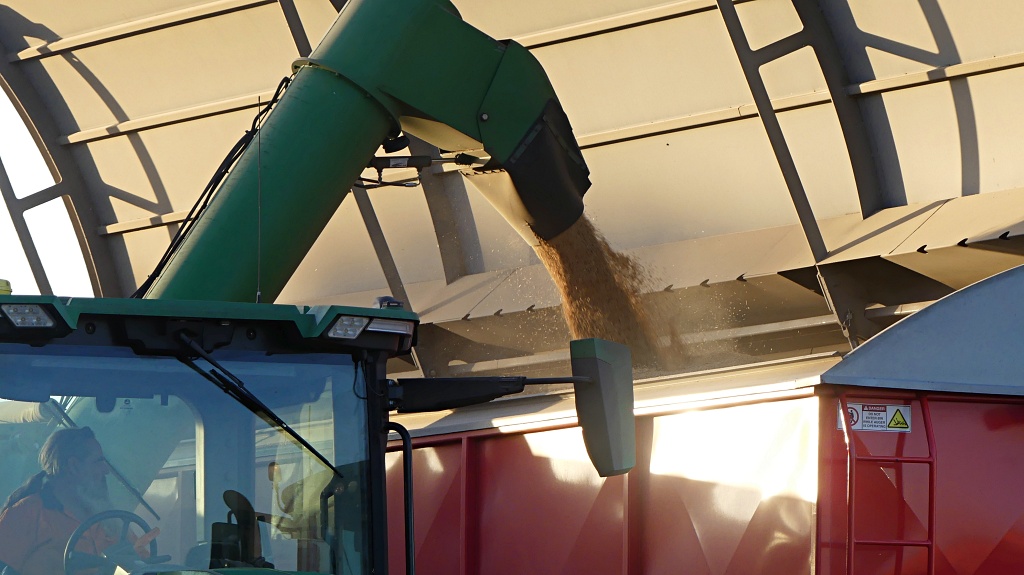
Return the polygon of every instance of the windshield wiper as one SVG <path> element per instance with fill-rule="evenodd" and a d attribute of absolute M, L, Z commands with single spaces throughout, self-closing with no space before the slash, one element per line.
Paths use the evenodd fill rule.
<path fill-rule="evenodd" d="M 128 482 L 126 477 L 116 468 L 109 459 L 105 461 L 111 473 L 138 502 L 142 505 L 159 521 L 161 518 L 157 513 L 145 500 L 141 492 Z M 51 398 L 49 404 L 67 427 L 74 428 L 80 427 L 74 422 L 61 404 Z"/>
<path fill-rule="evenodd" d="M 184 332 L 178 334 L 179 340 L 198 356 L 215 368 L 207 371 L 197 366 L 192 358 L 178 355 L 177 359 L 198 373 L 273 427 L 283 431 L 299 446 L 307 450 L 329 468 L 339 478 L 344 478 L 339 470 L 323 455 L 304 438 L 290 427 L 285 421 L 246 388 L 244 382 L 212 358 L 203 348 Z"/>

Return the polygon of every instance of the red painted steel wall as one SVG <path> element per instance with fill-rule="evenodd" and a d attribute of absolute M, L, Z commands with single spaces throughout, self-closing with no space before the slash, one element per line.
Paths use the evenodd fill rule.
<path fill-rule="evenodd" d="M 848 570 L 848 457 L 846 433 L 838 424 L 839 399 L 829 396 L 786 401 L 638 418 L 638 465 L 628 476 L 602 479 L 589 467 L 578 427 L 509 434 L 488 431 L 420 439 L 415 453 L 417 570 L 421 574 L 593 574 L 782 575 L 927 575 L 930 507 L 932 496 L 929 466 L 923 462 L 858 462 L 852 500 L 857 540 L 909 540 L 913 545 L 855 545 L 853 571 Z M 934 436 L 934 575 L 1017 575 L 1024 572 L 1024 401 L 931 395 L 927 401 Z M 930 451 L 922 401 L 913 395 L 870 392 L 848 398 L 849 402 L 910 405 L 910 433 L 852 431 L 857 455 L 927 458 Z M 404 573 L 400 456 L 389 455 L 389 480 L 392 574 Z M 779 479 L 796 486 L 807 471 L 817 480 L 817 505 L 790 492 L 765 493 Z M 812 416 L 810 431 L 793 422 Z M 808 416 L 805 402 L 813 402 L 814 412 Z"/>
<path fill-rule="evenodd" d="M 419 439 L 414 457 L 416 512 L 417 571 L 421 574 L 549 574 L 578 573 L 609 574 L 811 574 L 814 531 L 814 504 L 788 493 L 766 495 L 753 486 L 762 475 L 779 478 L 788 486 L 801 476 L 810 476 L 812 500 L 816 468 L 817 399 L 804 399 L 638 418 L 638 465 L 628 476 L 600 479 L 586 457 L 579 428 L 551 429 L 522 434 L 502 434 L 492 431 Z M 391 534 L 391 573 L 404 573 L 400 454 L 389 455 L 389 522 Z M 682 476 L 701 454 L 723 455 L 708 469 L 695 468 L 694 478 Z M 733 484 L 708 478 L 730 476 L 729 452 L 743 453 L 734 471 L 745 479 Z M 679 438 L 667 435 L 681 429 L 697 430 Z M 792 464 L 793 457 L 809 460 L 804 466 Z"/>
<path fill-rule="evenodd" d="M 1017 575 L 1024 571 L 1024 406 L 1019 400 L 953 396 L 925 395 L 934 435 L 934 575 Z M 820 454 L 818 561 L 818 575 L 926 575 L 928 571 L 929 510 L 931 497 L 929 465 L 918 462 L 858 462 L 852 500 L 856 540 L 913 541 L 915 545 L 888 545 L 858 544 L 854 547 L 852 571 L 848 570 L 848 458 L 845 432 L 836 428 L 837 398 L 825 398 L 822 408 Z M 848 399 L 852 402 L 911 405 L 911 433 L 852 431 L 852 439 L 858 456 L 928 457 L 929 448 L 923 402 L 915 396 L 871 392 Z"/>
<path fill-rule="evenodd" d="M 533 455 L 526 435 L 471 434 L 445 437 L 417 447 L 414 458 L 417 565 L 418 573 L 564 573 L 568 572 L 621 573 L 625 557 L 626 531 L 623 524 L 627 478 L 618 477 L 601 480 L 586 461 L 560 460 Z M 404 573 L 401 463 L 398 454 L 391 454 L 388 478 L 392 573 Z M 541 434 L 544 440 L 559 445 L 583 446 L 578 427 L 545 431 L 530 438 L 535 443 Z"/>

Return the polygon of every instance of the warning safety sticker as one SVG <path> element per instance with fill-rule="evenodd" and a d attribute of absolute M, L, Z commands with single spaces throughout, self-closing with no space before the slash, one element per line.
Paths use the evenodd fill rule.
<path fill-rule="evenodd" d="M 847 403 L 847 415 L 852 430 L 859 431 L 906 432 L 911 432 L 911 405 L 872 404 L 860 403 Z M 837 429 L 843 429 L 841 414 L 837 413 Z"/>

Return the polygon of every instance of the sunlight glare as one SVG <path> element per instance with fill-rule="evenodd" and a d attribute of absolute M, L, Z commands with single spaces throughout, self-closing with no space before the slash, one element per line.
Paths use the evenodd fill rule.
<path fill-rule="evenodd" d="M 778 495 L 793 496 L 811 502 L 817 501 L 817 438 L 818 402 L 816 397 L 689 412 L 656 418 L 655 424 L 651 470 L 653 474 L 668 475 L 717 484 L 758 490 L 763 500 Z"/>

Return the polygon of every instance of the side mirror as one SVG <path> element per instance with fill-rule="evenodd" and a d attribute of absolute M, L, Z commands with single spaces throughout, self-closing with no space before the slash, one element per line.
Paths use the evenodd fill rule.
<path fill-rule="evenodd" d="M 633 411 L 633 375 L 630 349 L 624 345 L 600 339 L 593 338 L 570 341 L 571 366 L 573 377 L 589 378 L 590 383 L 575 383 L 576 408 L 587 451 L 595 467 L 602 477 L 624 474 L 634 467 L 636 459 L 635 421 Z"/>

